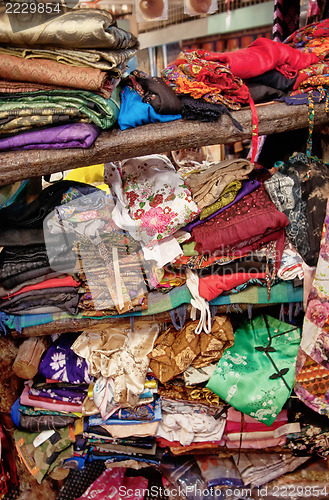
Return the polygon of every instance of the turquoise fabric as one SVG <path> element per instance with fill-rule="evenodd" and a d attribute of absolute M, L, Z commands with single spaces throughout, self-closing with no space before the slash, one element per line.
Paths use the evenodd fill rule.
<path fill-rule="evenodd" d="M 142 98 L 135 90 L 128 86 L 125 86 L 121 93 L 121 104 L 118 122 L 120 129 L 123 130 L 136 127 L 141 125 L 158 122 L 167 122 L 183 118 L 180 114 L 174 115 L 158 114 L 150 104 L 142 102 Z"/>

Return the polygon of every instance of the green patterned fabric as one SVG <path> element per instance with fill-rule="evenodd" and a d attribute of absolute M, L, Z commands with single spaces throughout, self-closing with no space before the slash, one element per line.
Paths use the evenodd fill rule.
<path fill-rule="evenodd" d="M 14 435 L 15 443 L 18 454 L 26 466 L 29 471 L 40 484 L 44 477 L 62 464 L 65 459 L 73 457 L 73 443 L 75 439 L 72 429 L 69 427 L 57 430 L 45 441 L 37 447 L 33 446 L 33 441 L 40 433 L 23 432 L 18 430 L 14 430 Z"/>
<path fill-rule="evenodd" d="M 295 326 L 285 323 L 266 315 L 261 315 L 252 320 L 244 320 L 235 333 L 235 345 L 225 351 L 208 383 L 207 387 L 236 409 L 267 425 L 271 425 L 287 400 L 293 387 L 295 374 L 296 359 L 300 342 L 300 329 Z"/>
<path fill-rule="evenodd" d="M 58 115 L 63 115 L 75 113 L 82 114 L 88 119 L 103 129 L 108 129 L 112 127 L 116 121 L 119 113 L 120 105 L 120 90 L 118 86 L 113 92 L 111 98 L 107 99 L 95 93 L 82 90 L 54 90 L 7 94 L 2 94 L 0 98 L 0 117 L 2 121 L 0 124 L 0 132 L 3 127 L 7 126 L 10 121 L 21 117 L 28 121 L 35 116 Z"/>

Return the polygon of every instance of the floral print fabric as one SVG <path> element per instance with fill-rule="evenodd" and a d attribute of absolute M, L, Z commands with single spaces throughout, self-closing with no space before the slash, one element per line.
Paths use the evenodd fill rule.
<path fill-rule="evenodd" d="M 48 349 L 44 354 L 40 362 L 39 369 L 39 374 L 44 376 L 46 378 L 64 382 L 68 382 L 77 384 L 86 383 L 90 383 L 93 381 L 89 375 L 88 367 L 86 361 L 81 357 L 74 353 L 71 347 L 78 335 L 73 333 L 62 334 Z"/>
<path fill-rule="evenodd" d="M 138 223 L 140 240 L 147 244 L 154 243 L 172 234 L 196 217 L 200 211 L 192 199 L 191 194 L 180 175 L 169 160 L 164 156 L 156 155 L 142 157 L 125 160 L 121 163 L 123 188 L 124 197 L 132 218 Z"/>
<path fill-rule="evenodd" d="M 327 204 L 326 216 L 324 223 L 321 241 L 319 258 L 311 290 L 308 296 L 306 312 L 304 319 L 302 340 L 300 346 L 297 363 L 295 392 L 298 397 L 308 406 L 319 413 L 329 415 L 329 386 L 328 382 L 329 368 L 328 350 L 329 342 L 328 330 L 329 326 L 329 234 L 328 226 L 329 220 L 329 204 Z"/>

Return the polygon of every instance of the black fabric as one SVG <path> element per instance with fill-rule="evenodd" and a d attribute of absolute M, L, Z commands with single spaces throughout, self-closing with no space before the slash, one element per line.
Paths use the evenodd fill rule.
<path fill-rule="evenodd" d="M 84 469 L 80 470 L 71 470 L 67 478 L 63 487 L 60 491 L 58 496 L 57 496 L 56 500 L 74 500 L 81 496 L 92 483 L 105 471 L 106 467 L 104 461 L 94 461 L 90 463 L 86 463 Z"/>
<path fill-rule="evenodd" d="M 174 91 L 168 86 L 166 84 L 162 78 L 157 77 L 153 77 L 139 70 L 132 71 L 127 80 L 127 84 L 133 86 L 137 92 L 141 95 L 144 103 L 149 103 L 158 114 L 169 114 L 173 115 L 181 113 L 181 103 Z M 140 85 L 141 89 L 136 88 L 136 83 Z"/>
<path fill-rule="evenodd" d="M 317 158 L 313 157 L 309 157 L 305 154 L 297 153 L 289 161 L 289 166 L 286 171 L 289 175 L 290 170 L 297 172 L 299 176 L 302 194 L 302 199 L 306 204 L 306 214 L 308 226 L 308 237 L 310 246 L 310 250 L 304 257 L 305 262 L 310 266 L 316 266 L 318 259 L 322 232 L 326 211 L 326 207 L 329 196 L 329 166 Z"/>
<path fill-rule="evenodd" d="M 182 105 L 182 118 L 188 120 L 196 120 L 205 122 L 209 122 L 216 121 L 224 114 L 228 115 L 231 118 L 232 122 L 238 130 L 242 131 L 243 129 L 242 125 L 236 120 L 232 116 L 230 112 L 226 106 L 220 104 L 210 103 L 201 98 L 202 99 L 194 99 L 193 97 L 186 95 L 179 95 Z"/>
<path fill-rule="evenodd" d="M 280 90 L 264 85 L 256 83 L 247 83 L 248 88 L 251 96 L 255 104 L 265 102 L 271 101 L 275 99 L 278 99 L 284 96 L 284 93 Z"/>
<path fill-rule="evenodd" d="M 98 189 L 93 187 L 93 186 L 75 181 L 61 180 L 41 191 L 39 195 L 30 204 L 16 204 L 14 203 L 8 207 L 1 209 L 0 214 L 0 228 L 12 229 L 13 228 L 42 228 L 43 221 L 48 214 L 57 206 L 61 204 L 63 194 L 68 191 L 69 188 L 76 187 L 83 194 L 88 194 Z"/>
<path fill-rule="evenodd" d="M 28 313 L 28 309 L 33 309 L 44 306 L 55 306 L 62 310 L 74 315 L 78 314 L 78 304 L 79 302 L 78 287 L 59 287 L 57 288 L 38 290 L 33 290 L 28 292 L 24 292 L 9 299 L 5 300 L 3 299 L 0 304 L 0 310 L 9 314 L 22 313 Z"/>
<path fill-rule="evenodd" d="M 285 92 L 291 90 L 297 78 L 297 75 L 290 79 L 284 76 L 280 71 L 273 69 L 255 77 L 245 80 L 245 82 L 249 87 L 249 84 L 258 84 L 263 85 Z"/>

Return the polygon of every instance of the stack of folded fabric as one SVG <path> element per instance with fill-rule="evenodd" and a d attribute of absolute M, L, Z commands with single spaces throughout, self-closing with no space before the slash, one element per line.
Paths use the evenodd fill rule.
<path fill-rule="evenodd" d="M 78 334 L 70 334 L 65 336 L 61 336 L 51 344 L 41 359 L 37 374 L 33 380 L 26 381 L 24 389 L 18 401 L 14 404 L 11 414 L 14 422 L 18 428 L 14 434 L 17 452 L 31 473 L 39 483 L 47 475 L 57 478 L 64 460 L 73 458 L 75 438 L 75 427 L 77 418 L 82 414 L 84 402 L 87 398 L 89 383 L 93 381 L 89 374 L 86 362 L 75 354 L 70 348 Z M 39 443 L 35 442 L 35 438 L 40 435 L 46 438 Z M 61 470 L 61 477 L 65 477 L 70 472 Z M 25 460 L 27 452 L 29 459 Z"/>
<path fill-rule="evenodd" d="M 147 355 L 152 349 L 154 341 L 158 333 L 158 327 L 152 323 L 135 323 L 133 332 L 130 327 L 104 330 L 96 329 L 79 334 L 75 333 L 63 334 L 53 341 L 41 357 L 37 375 L 31 380 L 26 380 L 23 392 L 12 408 L 12 419 L 18 428 L 14 435 L 18 454 L 22 456 L 27 448 L 31 460 L 26 466 L 39 482 L 47 474 L 54 476 L 53 469 L 61 467 L 66 460 L 70 463 L 75 462 L 82 468 L 86 460 L 101 460 L 107 463 L 125 463 L 131 460 L 148 466 L 159 464 L 159 459 L 155 439 L 161 416 L 161 404 L 157 394 L 157 382 L 154 377 L 148 374 L 149 359 Z M 46 443 L 40 442 L 40 450 L 46 454 L 39 453 L 38 445 L 33 443 L 38 434 L 44 431 L 51 431 L 45 437 Z M 66 468 L 60 473 L 66 475 L 70 470 Z M 55 460 L 48 460 L 50 451 Z M 32 468 L 31 462 L 37 466 Z M 60 451 L 59 457 L 55 454 Z"/>
<path fill-rule="evenodd" d="M 225 431 L 225 443 L 228 448 L 261 449 L 277 446 L 283 446 L 286 442 L 284 425 L 288 423 L 287 410 L 282 410 L 274 421 L 270 426 L 263 424 L 251 417 L 236 410 L 232 407 L 228 408 Z"/>
<path fill-rule="evenodd" d="M 7 15 L 3 9 L 0 16 L 1 35 L 0 40 L 0 110 L 2 118 L 0 134 L 15 134 L 15 137 L 1 138 L 0 150 L 13 149 L 87 147 L 91 145 L 101 129 L 110 129 L 117 119 L 120 105 L 117 86 L 126 70 L 129 59 L 133 57 L 138 47 L 136 36 L 117 27 L 110 13 L 102 10 L 96 10 L 91 14 L 90 9 L 75 9 L 33 27 L 21 16 L 19 31 L 12 31 Z M 54 125 L 56 129 L 33 130 Z"/>
<path fill-rule="evenodd" d="M 98 190 L 92 186 L 70 181 L 62 181 L 47 188 L 40 192 L 31 203 L 26 204 L 26 200 L 16 202 L 3 209 L 4 218 L 2 222 L 4 248 L 1 254 L 0 265 L 1 302 L 0 309 L 3 313 L 17 315 L 38 315 L 58 313 L 65 311 L 74 315 L 78 313 L 79 293 L 80 281 L 76 273 L 76 256 L 71 252 L 69 247 L 60 247 L 56 254 L 57 268 L 50 264 L 51 254 L 47 251 L 43 229 L 43 219 L 59 204 L 64 200 L 67 193 L 73 196 L 81 196 Z M 55 248 L 60 241 L 53 241 Z M 5 241 L 11 241 L 11 245 L 7 245 Z"/>
<path fill-rule="evenodd" d="M 198 321 L 189 321 L 180 332 L 171 327 L 158 337 L 150 354 L 150 368 L 160 383 L 159 392 L 162 402 L 162 417 L 157 434 L 158 443 L 162 446 L 169 446 L 171 450 L 175 448 L 186 447 L 190 449 L 211 445 L 216 447 L 224 443 L 221 441 L 226 421 L 219 416 L 224 407 L 212 392 L 204 389 L 204 381 L 208 379 L 216 361 L 220 358 L 225 349 L 233 345 L 234 339 L 232 326 L 229 319 L 225 316 L 215 316 L 211 333 L 207 334 L 194 332 Z M 183 379 L 189 368 L 188 382 L 185 387 Z"/>

